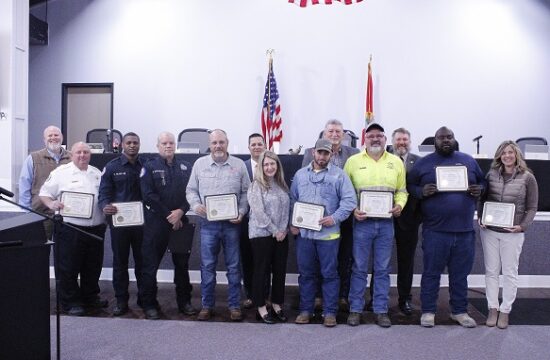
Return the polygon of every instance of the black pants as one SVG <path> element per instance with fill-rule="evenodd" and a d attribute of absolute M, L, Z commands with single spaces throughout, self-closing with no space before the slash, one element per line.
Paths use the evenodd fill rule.
<path fill-rule="evenodd" d="M 141 287 L 139 287 L 139 296 L 142 308 L 146 310 L 157 307 L 157 272 L 161 261 L 167 248 L 172 226 L 165 219 L 150 212 L 146 211 L 142 248 L 142 260 L 143 258 L 141 281 Z M 192 285 L 190 284 L 189 273 L 189 254 L 172 254 L 172 258 L 174 265 L 174 282 L 176 286 L 176 297 L 178 308 L 189 302 L 191 298 Z"/>
<path fill-rule="evenodd" d="M 68 227 L 60 224 L 57 235 L 54 256 L 56 256 L 57 269 L 56 276 L 59 281 L 59 293 L 62 306 L 66 309 L 79 305 L 85 305 L 97 301 L 100 290 L 98 282 L 101 272 L 103 261 L 103 250 L 104 242 L 90 237 Z M 91 227 L 77 227 L 83 230 L 103 238 L 105 233 L 106 225 L 99 225 Z M 80 286 L 78 280 L 80 274 Z"/>
<path fill-rule="evenodd" d="M 248 217 L 245 217 L 241 223 L 240 248 L 240 258 L 241 262 L 242 272 L 243 285 L 245 290 L 245 294 L 247 299 L 252 298 L 252 285 L 254 269 L 253 250 L 252 252 L 251 242 L 248 236 Z"/>
<path fill-rule="evenodd" d="M 110 227 L 111 239 L 111 244 L 113 255 L 113 286 L 117 301 L 122 302 L 128 302 L 129 296 L 128 290 L 129 282 L 128 265 L 129 261 L 130 249 L 132 250 L 135 268 L 134 272 L 137 280 L 138 288 L 141 287 L 142 255 L 143 227 L 126 227 L 120 228 Z"/>
<path fill-rule="evenodd" d="M 272 273 L 271 292 L 271 302 L 282 305 L 284 301 L 286 270 L 289 246 L 287 237 L 284 241 L 280 242 L 271 236 L 267 237 L 254 238 L 250 240 L 252 249 L 254 262 L 254 270 L 252 285 L 252 299 L 256 307 L 260 307 L 265 305 L 266 293 L 266 286 L 269 286 L 269 282 L 265 283 Z"/>

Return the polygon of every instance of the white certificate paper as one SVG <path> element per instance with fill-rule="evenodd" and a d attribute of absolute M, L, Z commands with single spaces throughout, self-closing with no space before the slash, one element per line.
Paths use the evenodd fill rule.
<path fill-rule="evenodd" d="M 501 227 L 511 227 L 513 226 L 515 210 L 515 204 L 508 203 L 494 202 L 485 202 L 483 209 L 482 224 L 486 226 Z"/>
<path fill-rule="evenodd" d="M 436 169 L 436 183 L 438 191 L 466 191 L 468 188 L 468 179 L 467 168 L 464 166 L 437 166 Z"/>
<path fill-rule="evenodd" d="M 324 206 L 310 203 L 300 202 L 295 202 L 293 209 L 292 221 L 292 225 L 299 228 L 303 228 L 318 231 L 322 230 L 322 225 L 319 224 L 319 222 L 324 216 Z"/>
<path fill-rule="evenodd" d="M 205 202 L 207 217 L 208 221 L 213 221 L 230 220 L 238 218 L 238 213 L 237 194 L 221 194 L 219 195 L 213 195 L 205 197 Z"/>
<path fill-rule="evenodd" d="M 114 227 L 136 226 L 140 226 L 144 224 L 143 205 L 139 200 L 135 202 L 127 202 L 113 203 L 112 205 L 117 208 L 117 213 L 112 216 L 112 223 Z"/>
<path fill-rule="evenodd" d="M 391 218 L 393 214 L 389 212 L 393 207 L 393 193 L 385 191 L 361 191 L 360 196 L 360 210 L 366 213 L 367 217 L 386 218 Z"/>
<path fill-rule="evenodd" d="M 64 206 L 60 211 L 60 215 L 65 217 L 69 217 L 89 219 L 92 217 L 92 213 L 94 202 L 94 195 L 89 193 L 74 192 L 66 191 L 61 193 L 60 201 Z"/>

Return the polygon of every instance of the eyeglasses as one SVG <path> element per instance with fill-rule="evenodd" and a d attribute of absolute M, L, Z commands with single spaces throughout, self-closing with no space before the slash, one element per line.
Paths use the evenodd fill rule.
<path fill-rule="evenodd" d="M 385 137 L 383 134 L 374 134 L 372 135 L 367 135 L 366 138 L 369 139 L 381 139 Z"/>

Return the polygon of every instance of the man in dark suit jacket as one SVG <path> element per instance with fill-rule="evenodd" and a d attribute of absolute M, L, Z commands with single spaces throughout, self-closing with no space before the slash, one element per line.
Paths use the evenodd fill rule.
<path fill-rule="evenodd" d="M 251 291 L 253 271 L 253 264 L 252 251 L 248 234 L 248 216 L 242 222 L 240 245 L 242 270 L 243 274 L 243 282 L 246 298 L 242 305 L 246 308 L 250 308 L 253 306 L 251 298 Z M 264 137 L 260 134 L 254 133 L 249 136 L 248 147 L 251 156 L 252 157 L 244 162 L 250 179 L 252 181 L 254 177 L 254 172 L 261 153 L 266 150 L 266 147 Z"/>
<path fill-rule="evenodd" d="M 407 203 L 400 216 L 394 220 L 394 225 L 396 242 L 398 270 L 397 279 L 397 285 L 399 297 L 399 309 L 406 315 L 411 315 L 413 309 L 410 302 L 411 298 L 411 289 L 414 270 L 414 261 L 418 238 L 418 230 L 421 220 L 418 201 L 415 197 L 409 196 Z M 407 174 L 411 169 L 420 156 L 410 153 L 411 140 L 410 142 L 410 132 L 404 128 L 397 128 L 392 134 L 393 154 L 399 156 L 404 162 Z"/>

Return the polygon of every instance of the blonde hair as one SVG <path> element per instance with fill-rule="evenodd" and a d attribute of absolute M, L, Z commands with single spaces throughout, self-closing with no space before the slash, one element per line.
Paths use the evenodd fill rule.
<path fill-rule="evenodd" d="M 506 147 L 510 146 L 515 153 L 516 161 L 515 167 L 519 172 L 523 172 L 527 171 L 532 172 L 528 167 L 523 157 L 521 150 L 517 144 L 517 143 L 511 140 L 506 140 L 501 143 L 498 147 L 495 153 L 493 161 L 491 165 L 491 168 L 495 169 L 501 172 L 505 171 L 504 170 L 504 166 L 502 162 L 501 157 Z"/>
<path fill-rule="evenodd" d="M 270 185 L 268 180 L 264 173 L 263 168 L 264 159 L 267 158 L 274 160 L 277 164 L 277 169 L 274 178 L 275 183 L 285 191 L 289 192 L 288 187 L 284 179 L 284 174 L 282 165 L 277 155 L 271 151 L 267 150 L 263 152 L 259 157 L 256 169 L 254 171 L 254 180 L 260 184 L 265 188 L 263 189 L 269 189 Z"/>

